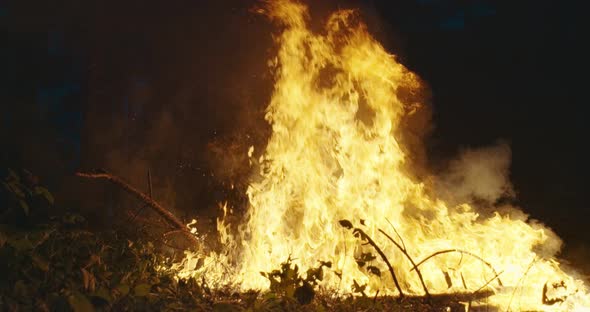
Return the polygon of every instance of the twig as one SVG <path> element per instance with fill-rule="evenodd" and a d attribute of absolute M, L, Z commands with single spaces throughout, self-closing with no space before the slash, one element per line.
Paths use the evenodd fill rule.
<path fill-rule="evenodd" d="M 152 185 L 151 172 L 149 168 L 148 171 L 148 189 L 150 198 L 153 198 Z"/>
<path fill-rule="evenodd" d="M 467 286 L 462 272 L 460 272 L 461 279 L 464 289 L 468 290 L 468 288 Z M 469 300 L 466 308 L 466 312 L 469 312 L 471 308 L 472 300 Z M 461 256 L 463 256 L 462 253 Z"/>
<path fill-rule="evenodd" d="M 149 169 L 148 170 L 147 174 L 148 182 L 148 188 L 149 196 L 152 200 L 154 198 L 153 195 L 152 188 L 151 173 Z M 133 222 L 141 213 L 146 207 L 148 205 L 144 204 L 138 209 L 130 221 L 131 222 Z"/>
<path fill-rule="evenodd" d="M 403 239 L 391 222 L 386 218 L 385 219 L 389 224 L 399 239 L 403 248 L 404 252 L 406 250 L 406 246 Z"/>
<path fill-rule="evenodd" d="M 373 306 L 374 308 L 379 292 L 380 292 L 378 289 L 374 296 L 373 301 Z"/>
<path fill-rule="evenodd" d="M 537 257 L 535 257 L 531 262 L 527 268 L 527 269 L 521 277 L 516 285 L 516 286 L 512 293 L 506 309 L 506 311 L 510 311 L 510 308 L 511 304 L 516 292 L 518 289 L 520 285 L 524 280 L 530 270 L 533 266 L 537 260 Z"/>
<path fill-rule="evenodd" d="M 168 223 L 178 230 L 185 230 L 185 225 L 164 207 L 147 195 L 138 190 L 118 177 L 108 173 L 85 173 L 77 172 L 76 175 L 80 177 L 95 179 L 105 179 L 119 186 L 136 197 L 137 198 L 145 203 L 157 213 Z M 199 242 L 191 233 L 187 232 L 186 231 L 185 237 L 198 246 Z"/>
<path fill-rule="evenodd" d="M 416 272 L 421 282 L 424 291 L 426 295 L 426 296 L 430 298 L 430 294 L 425 283 L 422 275 L 420 271 L 415 263 L 411 257 L 407 252 L 405 248 L 400 245 L 391 237 L 385 232 L 380 229 L 377 230 L 382 233 L 384 235 L 405 255 L 412 265 Z"/>
<path fill-rule="evenodd" d="M 431 258 L 432 258 L 438 255 L 447 253 L 456 252 L 461 254 L 465 254 L 473 257 L 479 260 L 487 266 L 497 275 L 495 276 L 499 275 L 492 265 L 488 262 L 486 261 L 482 258 L 470 252 L 457 249 L 447 249 L 449 250 L 444 250 L 436 252 L 428 256 L 418 263 L 416 266 L 417 267 L 419 266 Z M 499 285 L 503 286 L 500 279 L 498 279 Z M 414 269 L 413 267 L 410 271 Z"/>
<path fill-rule="evenodd" d="M 347 258 L 347 251 L 346 242 L 344 242 L 344 260 L 343 258 L 344 263 L 342 267 L 345 267 L 346 262 Z M 342 279 L 342 274 L 344 274 L 343 270 L 342 273 L 341 273 L 337 288 L 339 292 L 341 289 L 341 285 L 343 278 Z"/>
<path fill-rule="evenodd" d="M 190 232 L 186 230 L 174 230 L 167 232 L 162 235 L 165 237 L 176 234 L 186 234 L 186 232 L 187 232 L 191 233 Z"/>
<path fill-rule="evenodd" d="M 402 298 L 406 296 L 405 295 L 402 290 L 400 286 L 396 276 L 393 268 L 389 261 L 383 252 L 379 247 L 365 232 L 358 228 L 354 228 L 353 234 L 360 233 L 361 237 L 367 240 L 367 243 L 374 247 L 375 249 L 381 257 L 382 259 L 386 264 L 391 275 L 395 285 L 400 294 L 401 299 Z"/>
<path fill-rule="evenodd" d="M 170 248 L 180 251 L 184 251 L 187 249 L 179 247 L 175 246 L 172 245 L 162 240 L 156 240 L 160 243 Z"/>
<path fill-rule="evenodd" d="M 504 272 L 501 272 L 497 273 L 489 280 L 482 286 L 480 288 L 473 292 L 473 294 L 475 294 L 482 290 L 484 288 L 488 285 L 495 279 L 499 277 L 499 275 L 503 273 Z"/>
<path fill-rule="evenodd" d="M 439 302 L 448 302 L 450 301 L 457 302 L 478 301 L 489 297 L 494 295 L 495 293 L 494 291 L 487 289 L 482 289 L 476 293 L 474 292 L 459 292 L 436 294 L 432 294 L 432 300 L 434 303 Z M 408 300 L 419 298 L 421 299 L 425 296 L 415 296 L 409 295 L 405 298 Z"/>

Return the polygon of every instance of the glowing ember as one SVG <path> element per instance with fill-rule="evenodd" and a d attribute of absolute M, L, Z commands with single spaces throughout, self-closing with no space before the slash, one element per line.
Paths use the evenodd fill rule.
<path fill-rule="evenodd" d="M 246 221 L 238 227 L 240 232 L 232 237 L 228 225 L 220 221 L 218 227 L 225 250 L 207 257 L 203 266 L 195 270 L 198 255 L 189 255 L 182 276 L 203 274 L 207 279 L 239 285 L 244 289 L 267 289 L 270 282 L 259 273 L 276 269 L 290 257 L 303 271 L 318 266 L 318 261 L 331 261 L 333 265 L 322 282 L 322 287 L 343 292 L 352 292 L 353 283 L 367 284 L 366 293 L 400 295 L 384 263 L 379 257 L 370 263 L 382 272 L 380 277 L 369 273 L 355 261 L 364 253 L 377 254 L 372 246 L 364 245 L 338 222 L 345 219 L 360 228 L 380 247 L 391 263 L 401 287 L 406 294 L 424 294 L 424 288 L 410 261 L 379 229 L 389 234 L 416 263 L 435 254 L 419 266 L 427 289 L 432 293 L 472 292 L 484 287 L 497 292 L 489 301 L 507 310 L 539 309 L 582 310 L 590 305 L 586 286 L 571 273 L 566 275 L 555 257 L 561 243 L 549 229 L 520 217 L 497 213 L 484 217 L 469 205 L 450 206 L 433 196 L 428 186 L 415 180 L 407 172 L 405 151 L 400 145 L 401 119 L 416 109 L 416 103 L 406 103 L 399 94 L 419 88 L 419 80 L 370 37 L 363 25 L 358 22 L 354 11 L 345 10 L 332 13 L 322 34 L 313 33 L 307 26 L 308 16 L 306 7 L 296 2 L 281 0 L 268 3 L 266 14 L 284 28 L 277 38 L 278 56 L 272 63 L 276 71 L 275 89 L 266 116 L 273 130 L 265 151 L 258 160 L 252 159 L 258 166 L 247 193 L 250 203 Z M 247 153 L 252 158 L 254 152 L 251 148 Z"/>

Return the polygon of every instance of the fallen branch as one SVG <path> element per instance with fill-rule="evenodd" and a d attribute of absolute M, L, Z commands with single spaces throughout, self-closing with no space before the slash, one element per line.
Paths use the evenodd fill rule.
<path fill-rule="evenodd" d="M 153 196 L 152 188 L 151 173 L 149 169 L 148 168 L 147 174 L 148 184 L 149 198 L 151 199 L 155 198 Z M 135 220 L 135 218 L 137 218 L 146 207 L 146 205 L 144 204 L 137 210 L 133 217 L 134 218 L 130 220 L 131 222 Z"/>
<path fill-rule="evenodd" d="M 412 265 L 414 270 L 415 269 L 421 283 L 424 291 L 427 297 L 430 297 L 430 294 L 425 283 L 422 275 L 420 271 L 415 263 L 411 257 L 407 252 L 407 251 L 404 245 L 403 247 L 399 244 L 390 236 L 385 232 L 380 229 L 377 230 L 382 233 L 384 235 L 405 255 Z M 398 233 L 398 236 L 401 241 L 401 235 L 400 237 Z"/>
<path fill-rule="evenodd" d="M 162 222 L 162 219 L 154 220 L 143 217 L 135 217 L 135 216 L 132 212 L 128 211 L 127 212 L 128 220 L 131 220 L 128 222 L 139 222 L 144 223 L 151 226 L 164 229 L 168 229 L 172 228 L 170 224 L 166 222 Z"/>
<path fill-rule="evenodd" d="M 183 234 L 187 231 L 185 230 L 172 230 L 174 231 L 170 231 L 163 234 L 163 237 L 167 238 L 168 236 L 178 234 Z"/>
<path fill-rule="evenodd" d="M 527 268 L 527 269 L 521 277 L 517 283 L 516 286 L 513 291 L 507 306 L 506 311 L 510 311 L 510 307 L 516 293 L 516 292 L 526 277 L 528 273 L 538 259 L 536 256 L 531 262 Z"/>
<path fill-rule="evenodd" d="M 199 242 L 193 234 L 189 232 L 184 224 L 165 208 L 147 195 L 130 185 L 118 177 L 108 173 L 87 173 L 77 172 L 76 175 L 80 177 L 95 179 L 105 179 L 119 186 L 129 193 L 133 195 L 150 207 L 168 223 L 174 228 L 184 233 L 185 237 L 198 246 Z"/>
<path fill-rule="evenodd" d="M 479 292 L 491 283 L 493 280 L 498 278 L 500 274 L 504 273 L 502 272 L 498 273 L 497 273 L 482 286 L 480 288 L 473 292 L 473 294 L 477 294 Z"/>
<path fill-rule="evenodd" d="M 428 260 L 436 256 L 441 254 L 450 253 L 454 252 L 471 256 L 479 260 L 487 266 L 493 271 L 496 276 L 500 275 L 499 274 L 491 264 L 480 257 L 470 252 L 458 249 L 447 249 L 449 250 L 444 250 L 436 252 L 423 259 L 423 260 L 416 264 L 416 268 Z M 501 281 L 502 280 L 498 279 L 499 286 L 503 286 Z M 414 268 L 413 267 L 410 271 L 414 270 Z"/>
<path fill-rule="evenodd" d="M 478 301 L 492 296 L 496 293 L 494 291 L 487 289 L 482 289 L 475 292 L 460 292 L 437 294 L 431 294 L 430 298 L 433 302 L 437 303 L 454 302 L 459 302 Z M 406 300 L 416 299 L 425 297 L 421 296 L 415 296 L 409 295 Z"/>
<path fill-rule="evenodd" d="M 385 219 L 389 224 L 399 239 L 403 248 L 403 250 L 406 250 L 406 247 L 403 239 L 391 222 L 386 218 Z"/>
<path fill-rule="evenodd" d="M 364 240 L 375 249 L 382 259 L 386 264 L 391 275 L 395 285 L 400 295 L 400 298 L 404 298 L 405 296 L 404 292 L 403 292 L 396 276 L 393 268 L 386 256 L 380 248 L 362 229 L 358 228 L 354 228 L 351 222 L 347 220 L 339 220 L 340 225 L 348 229 L 353 229 L 353 235 L 360 238 L 362 240 Z"/>

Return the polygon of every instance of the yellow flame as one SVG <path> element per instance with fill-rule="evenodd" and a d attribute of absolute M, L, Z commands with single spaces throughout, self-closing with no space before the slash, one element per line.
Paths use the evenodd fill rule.
<path fill-rule="evenodd" d="M 371 246 L 364 246 L 346 229 L 339 224 L 339 220 L 349 220 L 372 238 L 391 262 L 403 291 L 412 294 L 424 294 L 423 287 L 410 261 L 380 230 L 387 232 L 417 262 L 441 251 L 419 266 L 430 293 L 473 292 L 484 286 L 497 292 L 490 301 L 507 310 L 539 309 L 581 310 L 590 305 L 587 289 L 582 280 L 565 273 L 556 257 L 561 242 L 550 230 L 519 217 L 496 214 L 484 217 L 468 204 L 453 207 L 429 194 L 425 185 L 415 180 L 407 173 L 406 156 L 398 138 L 402 116 L 415 113 L 421 104 L 405 102 L 399 94 L 417 89 L 420 81 L 370 36 L 354 11 L 342 10 L 331 14 L 321 34 L 309 30 L 307 8 L 299 3 L 286 0 L 268 2 L 266 14 L 282 26 L 282 33 L 277 38 L 278 54 L 273 63 L 277 75 L 274 92 L 265 117 L 272 126 L 272 133 L 247 192 L 250 203 L 246 222 L 239 227 L 240 233 L 235 237 L 231 235 L 228 224 L 221 221 L 217 224 L 227 249 L 208 258 L 208 274 L 222 281 L 235 283 L 246 289 L 267 289 L 270 283 L 260 273 L 279 268 L 290 256 L 302 270 L 317 266 L 320 260 L 333 262 L 332 270 L 340 274 L 326 274 L 322 287 L 351 293 L 353 283 L 366 284 L 368 293 L 400 295 L 379 256 L 371 263 L 382 271 L 381 278 L 370 274 L 354 260 L 362 253 L 376 253 Z M 555 291 L 564 290 L 564 302 L 548 305 L 542 303 L 544 288 Z M 194 274 L 194 263 L 185 274 Z M 221 268 L 219 263 L 224 263 L 234 269 Z M 563 281 L 565 287 L 552 284 Z M 253 147 L 247 154 L 252 157 Z"/>

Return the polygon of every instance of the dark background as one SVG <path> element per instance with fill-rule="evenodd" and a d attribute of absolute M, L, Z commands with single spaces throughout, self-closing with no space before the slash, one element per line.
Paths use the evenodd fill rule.
<path fill-rule="evenodd" d="M 0 0 L 0 103 L 1 159 L 3 166 L 32 168 L 68 205 L 82 205 L 81 194 L 88 194 L 87 183 L 71 177 L 76 169 L 105 168 L 138 185 L 145 185 L 145 173 L 149 168 L 154 178 L 155 196 L 187 217 L 198 214 L 213 214 L 215 203 L 233 195 L 225 183 L 236 174 L 229 165 L 219 176 L 218 160 L 228 158 L 219 148 L 242 149 L 252 144 L 263 147 L 268 131 L 261 118 L 273 83 L 265 63 L 272 54 L 272 26 L 265 18 L 250 12 L 256 1 L 146 1 Z M 357 1 L 315 1 L 311 11 L 318 24 L 330 10 L 339 7 L 360 7 L 372 33 L 409 68 L 419 74 L 431 88 L 435 130 L 426 142 L 432 167 L 454 156 L 462 148 L 490 145 L 500 138 L 509 141 L 513 154 L 511 176 L 521 205 L 528 213 L 552 227 L 567 243 L 566 253 L 577 262 L 584 262 L 589 239 L 586 193 L 588 169 L 585 79 L 582 69 L 582 3 L 571 1 L 537 1 L 361 0 Z M 108 221 L 114 208 L 102 209 L 96 203 L 97 217 Z M 110 191 L 93 192 L 116 202 Z M 243 159 L 232 159 L 237 168 Z"/>

